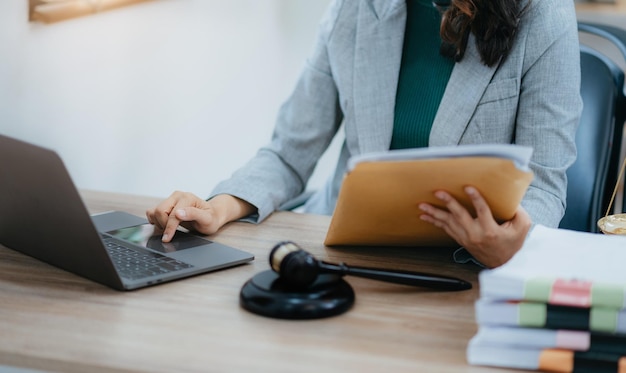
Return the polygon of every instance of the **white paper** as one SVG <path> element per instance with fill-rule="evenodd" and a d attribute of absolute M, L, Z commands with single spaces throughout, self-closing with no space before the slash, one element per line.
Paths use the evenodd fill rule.
<path fill-rule="evenodd" d="M 352 171 L 357 164 L 363 162 L 386 161 L 417 160 L 422 159 L 451 158 L 476 156 L 495 157 L 503 158 L 512 160 L 518 169 L 528 172 L 528 167 L 533 150 L 531 147 L 511 144 L 479 144 L 473 145 L 446 146 L 392 150 L 381 152 L 375 152 L 358 155 L 349 159 L 348 164 L 348 171 Z"/>

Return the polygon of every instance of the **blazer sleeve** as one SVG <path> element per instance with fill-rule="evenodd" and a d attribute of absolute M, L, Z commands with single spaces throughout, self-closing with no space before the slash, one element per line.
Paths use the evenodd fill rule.
<path fill-rule="evenodd" d="M 337 90 L 330 65 L 327 50 L 327 44 L 343 4 L 342 0 L 335 0 L 329 6 L 320 23 L 316 42 L 291 95 L 280 108 L 270 142 L 259 150 L 253 158 L 233 173 L 230 178 L 219 183 L 212 192 L 209 198 L 218 194 L 229 194 L 245 200 L 255 206 L 259 214 L 248 219 L 257 222 L 262 221 L 282 204 L 302 193 L 319 159 L 329 145 L 339 128 L 343 117 L 339 104 Z"/>
<path fill-rule="evenodd" d="M 520 91 L 520 98 L 515 131 L 515 143 L 532 146 L 534 150 L 531 167 L 535 175 L 534 179 L 521 205 L 528 211 L 534 223 L 556 228 L 565 212 L 567 185 L 566 169 L 572 165 L 576 158 L 575 136 L 582 109 L 582 100 L 580 94 L 580 55 L 576 17 L 573 2 L 569 1 L 534 0 L 530 3 L 538 5 L 530 8 L 532 13 L 528 36 L 525 40 L 525 53 Z"/>

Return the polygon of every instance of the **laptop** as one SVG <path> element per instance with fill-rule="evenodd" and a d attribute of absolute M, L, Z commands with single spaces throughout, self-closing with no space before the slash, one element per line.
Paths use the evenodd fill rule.
<path fill-rule="evenodd" d="M 200 237 L 179 229 L 170 243 L 161 243 L 160 234 L 145 218 L 119 211 L 90 215 L 63 162 L 56 152 L 6 136 L 0 135 L 0 244 L 75 274 L 118 290 L 132 290 L 247 263 L 255 257 L 250 253 Z"/>

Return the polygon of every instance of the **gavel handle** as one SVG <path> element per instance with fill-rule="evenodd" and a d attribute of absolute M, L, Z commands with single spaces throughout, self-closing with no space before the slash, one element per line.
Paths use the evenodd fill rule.
<path fill-rule="evenodd" d="M 441 290 L 466 290 L 472 288 L 472 284 L 464 280 L 458 278 L 427 273 L 404 271 L 395 271 L 372 268 L 347 266 L 343 263 L 335 264 L 324 262 L 319 262 L 319 267 L 322 272 L 353 276 L 412 286 L 426 287 Z"/>

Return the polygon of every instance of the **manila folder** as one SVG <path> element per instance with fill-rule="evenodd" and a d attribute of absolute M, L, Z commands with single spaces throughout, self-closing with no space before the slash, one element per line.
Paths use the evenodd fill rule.
<path fill-rule="evenodd" d="M 446 190 L 475 216 L 475 211 L 463 188 L 470 185 L 476 187 L 490 207 L 497 222 L 511 220 L 533 177 L 532 171 L 518 168 L 512 159 L 489 156 L 468 156 L 445 158 L 360 162 L 346 174 L 339 193 L 336 207 L 325 240 L 325 245 L 410 246 L 453 246 L 455 241 L 442 230 L 420 219 L 421 211 L 417 206 L 423 201 L 442 208 L 446 207 L 432 194 L 437 190 Z"/>

